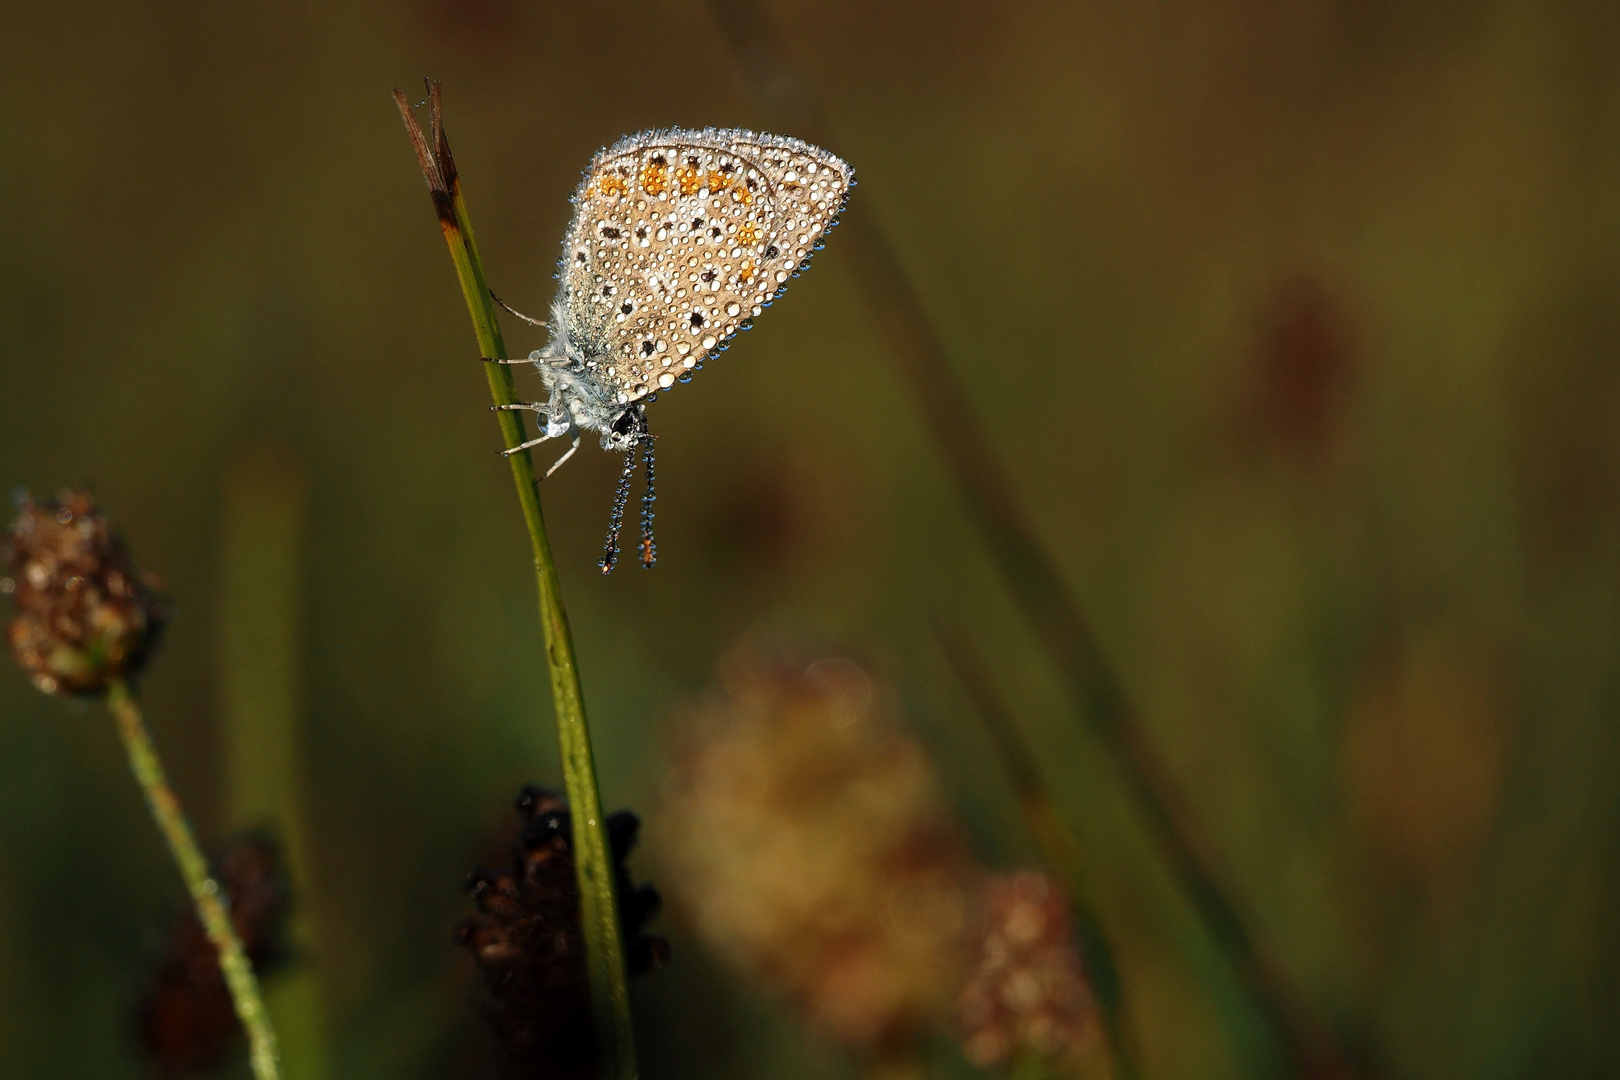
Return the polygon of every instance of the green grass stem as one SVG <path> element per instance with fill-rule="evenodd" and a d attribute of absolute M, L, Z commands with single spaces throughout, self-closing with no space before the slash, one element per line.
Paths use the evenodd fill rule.
<path fill-rule="evenodd" d="M 139 707 L 123 680 L 116 680 L 109 689 L 105 700 L 115 719 L 129 758 L 130 766 L 184 880 L 205 933 L 218 951 L 220 967 L 236 1012 L 249 1036 L 251 1065 L 255 1080 L 280 1080 L 276 1037 L 260 992 L 258 981 L 232 924 L 219 886 L 213 877 L 175 793 L 170 786 Z"/>
<path fill-rule="evenodd" d="M 634 1080 L 637 1072 L 628 987 L 614 887 L 612 863 L 573 644 L 539 500 L 536 472 L 526 449 L 508 457 L 524 520 L 530 535 L 565 783 L 573 820 L 573 841 L 590 986 L 601 1057 L 598 1075 L 613 1080 Z M 418 126 L 405 93 L 393 92 L 429 188 L 473 324 L 480 356 L 493 359 L 507 357 L 493 298 L 484 273 L 443 125 L 440 84 L 428 81 L 431 145 Z M 505 364 L 484 364 L 494 404 L 505 405 L 517 402 L 513 376 Z M 502 409 L 496 413 L 507 448 L 518 447 L 525 439 L 525 427 L 520 412 Z"/>

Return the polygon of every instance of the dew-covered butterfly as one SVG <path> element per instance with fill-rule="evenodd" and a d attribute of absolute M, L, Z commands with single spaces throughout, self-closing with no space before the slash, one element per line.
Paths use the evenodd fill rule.
<path fill-rule="evenodd" d="M 529 355 L 549 393 L 548 401 L 507 406 L 536 412 L 542 433 L 516 450 L 568 434 L 573 444 L 547 472 L 548 476 L 577 450 L 583 431 L 599 432 L 602 448 L 626 454 L 601 567 L 609 573 L 617 561 L 619 530 L 639 447 L 648 478 L 642 513 L 641 562 L 650 568 L 657 556 L 652 536 L 653 449 L 644 409 L 660 391 L 688 381 L 707 358 L 723 350 L 804 269 L 841 212 L 853 181 L 852 168 L 829 152 L 799 140 L 742 130 L 709 128 L 701 131 L 668 129 L 630 135 L 594 157 L 574 197 L 575 213 L 564 241 L 547 345 Z"/>

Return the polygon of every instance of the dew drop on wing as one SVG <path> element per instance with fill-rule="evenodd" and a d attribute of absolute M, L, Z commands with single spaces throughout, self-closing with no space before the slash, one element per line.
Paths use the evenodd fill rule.
<path fill-rule="evenodd" d="M 686 383 L 690 382 L 692 377 L 690 372 L 685 372 L 677 376 L 677 381 L 681 383 Z"/>

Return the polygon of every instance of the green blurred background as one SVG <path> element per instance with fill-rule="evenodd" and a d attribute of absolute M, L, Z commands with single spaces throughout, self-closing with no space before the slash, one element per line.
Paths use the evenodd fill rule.
<path fill-rule="evenodd" d="M 1620 1072 L 1620 274 L 1620 8 L 1606 3 L 773 3 L 785 37 L 861 182 L 847 212 L 881 222 L 913 277 L 994 442 L 1209 837 L 1239 906 L 1356 1054 L 1386 1077 L 1610 1076 Z M 524 536 L 464 307 L 389 91 L 443 78 L 450 131 L 493 287 L 518 309 L 542 314 L 578 171 L 601 144 L 655 124 L 764 126 L 707 7 L 695 2 L 8 3 L 0 8 L 0 478 L 41 492 L 89 480 L 178 608 L 143 695 L 178 788 L 207 840 L 270 815 L 292 834 L 304 959 L 271 995 L 330 1045 L 288 1080 L 485 1076 L 476 972 L 451 939 L 467 870 L 496 853 L 520 783 L 560 780 Z M 651 409 L 660 444 L 660 566 L 595 570 L 618 461 L 589 447 L 542 487 L 596 732 L 605 801 L 654 818 L 664 772 L 659 728 L 737 637 L 785 633 L 850 649 L 899 689 L 982 859 L 1026 865 L 1036 853 L 927 621 L 933 613 L 969 624 L 1012 701 L 1085 848 L 1103 920 L 1116 940 L 1150 1077 L 1275 1075 L 1258 1023 L 1149 843 L 1133 805 L 1001 587 L 879 338 L 834 233 L 814 266 L 734 349 Z M 14 670 L 0 674 L 0 1076 L 139 1077 L 128 1015 L 180 892 L 102 710 L 44 699 Z M 666 913 L 677 962 L 637 985 L 646 1077 L 843 1077 L 851 1064 L 723 969 Z M 542 332 L 510 324 L 512 348 L 536 348 Z M 656 881 L 656 849 L 634 863 Z"/>

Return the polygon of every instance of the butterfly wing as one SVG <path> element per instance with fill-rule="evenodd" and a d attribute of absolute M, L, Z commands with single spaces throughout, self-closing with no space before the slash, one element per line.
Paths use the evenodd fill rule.
<path fill-rule="evenodd" d="M 803 268 L 842 208 L 853 179 L 849 165 L 824 150 L 793 139 L 711 127 L 703 131 L 661 130 L 630 136 L 595 157 L 575 197 L 576 213 L 565 240 L 561 277 L 569 340 L 624 404 L 686 380 L 704 358 L 714 354 L 781 292 L 789 278 Z"/>

